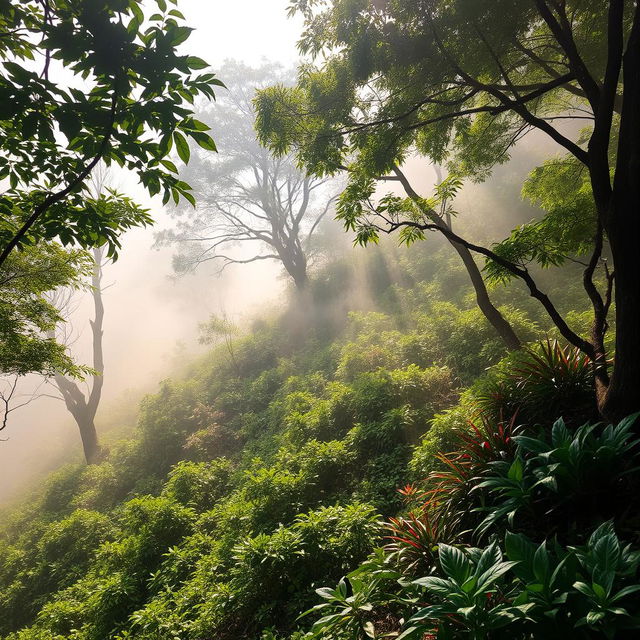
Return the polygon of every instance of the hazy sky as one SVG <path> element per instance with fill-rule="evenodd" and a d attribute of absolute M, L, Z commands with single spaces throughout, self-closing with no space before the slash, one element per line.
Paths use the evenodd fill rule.
<path fill-rule="evenodd" d="M 127 390 L 139 388 L 153 390 L 160 379 L 167 375 L 181 343 L 190 351 L 196 343 L 197 325 L 211 314 L 223 310 L 240 322 L 278 296 L 284 284 L 277 266 L 264 263 L 230 268 L 223 280 L 215 278 L 213 266 L 205 267 L 194 276 L 171 280 L 171 249 L 153 250 L 153 229 L 130 231 L 123 239 L 123 248 L 119 261 L 105 269 L 104 281 L 109 287 L 103 294 L 106 309 L 104 343 L 106 365 L 102 421 L 112 422 L 112 416 L 104 416 Z M 205 58 L 216 70 L 227 57 L 257 65 L 264 58 L 292 65 L 297 61 L 296 41 L 300 32 L 301 20 L 286 18 L 287 0 L 181 0 L 177 5 L 195 31 L 183 47 L 185 52 Z M 43 398 L 13 414 L 8 428 L 0 434 L 0 464 L 4 481 L 0 484 L 0 500 L 14 495 L 26 476 L 42 467 L 48 459 L 52 463 L 70 447 L 80 454 L 80 441 L 75 424 L 60 401 Z M 91 312 L 88 296 L 74 315 L 74 326 L 82 334 L 73 349 L 79 361 L 87 363 L 89 330 L 87 322 Z M 120 179 L 119 187 L 150 208 L 160 229 L 170 223 L 159 202 L 150 200 L 134 182 Z M 31 380 L 23 389 L 27 393 L 35 382 Z"/>

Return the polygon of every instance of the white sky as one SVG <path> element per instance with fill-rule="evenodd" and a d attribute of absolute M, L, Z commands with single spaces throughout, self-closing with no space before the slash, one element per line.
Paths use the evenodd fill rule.
<path fill-rule="evenodd" d="M 287 64 L 297 61 L 296 42 L 301 31 L 301 18 L 297 16 L 288 20 L 286 12 L 289 0 L 180 0 L 179 8 L 186 17 L 188 26 L 197 28 L 186 44 L 191 52 L 204 58 L 215 67 L 226 58 L 233 58 L 245 61 L 249 64 L 256 64 L 264 57 Z"/>
<path fill-rule="evenodd" d="M 211 314 L 223 310 L 238 321 L 249 316 L 281 293 L 283 284 L 278 266 L 260 263 L 232 268 L 223 280 L 216 278 L 211 267 L 201 269 L 196 276 L 170 280 L 172 249 L 152 250 L 153 229 L 130 231 L 123 239 L 123 248 L 120 259 L 105 270 L 105 282 L 111 285 L 104 295 L 106 309 L 104 342 L 106 363 L 103 412 L 131 388 L 153 389 L 159 380 L 168 374 L 179 343 L 194 346 L 197 325 Z M 226 58 L 234 58 L 255 66 L 264 58 L 290 66 L 297 61 L 296 42 L 300 33 L 301 19 L 287 19 L 288 0 L 181 0 L 177 6 L 185 15 L 187 25 L 197 29 L 183 47 L 185 52 L 202 57 L 216 70 Z M 0 436 L 6 440 L 0 442 L 0 501 L 16 494 L 26 477 L 46 466 L 71 447 L 80 452 L 80 441 L 76 426 L 61 402 L 44 398 L 11 415 L 10 425 Z M 86 322 L 92 310 L 87 299 L 76 314 L 76 324 L 83 334 L 74 349 L 79 360 L 86 362 L 89 355 L 86 342 L 90 332 Z M 127 181 L 118 188 L 130 193 L 142 204 L 151 208 L 159 229 L 169 224 L 159 201 L 150 200 L 143 191 Z"/>

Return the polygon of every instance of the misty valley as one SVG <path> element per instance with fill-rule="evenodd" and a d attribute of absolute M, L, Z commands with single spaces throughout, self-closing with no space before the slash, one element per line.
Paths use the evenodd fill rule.
<path fill-rule="evenodd" d="M 205 3 L 198 0 L 0 0 L 0 640 L 630 640 L 640 637 L 640 31 L 640 5 L 634 0 L 278 0 Z"/>

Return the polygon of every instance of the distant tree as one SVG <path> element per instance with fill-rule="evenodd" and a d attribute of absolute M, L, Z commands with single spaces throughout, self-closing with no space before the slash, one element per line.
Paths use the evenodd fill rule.
<path fill-rule="evenodd" d="M 327 180 L 309 176 L 298 168 L 292 156 L 275 157 L 257 141 L 254 126 L 255 117 L 252 102 L 255 90 L 275 82 L 288 80 L 287 75 L 275 64 L 265 64 L 258 68 L 251 68 L 239 62 L 227 62 L 222 72 L 230 90 L 198 116 L 213 122 L 214 134 L 222 152 L 217 155 L 199 153 L 184 173 L 185 178 L 194 188 L 199 203 L 195 210 L 176 209 L 174 216 L 177 222 L 176 229 L 158 234 L 158 244 L 177 243 L 181 249 L 174 262 L 177 271 L 188 271 L 207 261 L 218 261 L 221 270 L 230 264 L 241 264 L 264 260 L 275 260 L 280 262 L 299 290 L 305 288 L 308 277 L 308 263 L 311 253 L 311 239 L 319 224 L 330 208 L 335 198 L 327 193 Z M 234 246 L 243 250 L 234 255 Z"/>
<path fill-rule="evenodd" d="M 228 353 L 234 369 L 237 370 L 237 363 L 234 345 L 234 340 L 240 332 L 238 327 L 230 321 L 226 313 L 223 312 L 220 316 L 212 314 L 207 321 L 199 324 L 200 335 L 199 340 L 200 344 L 210 345 L 223 342 Z"/>
<path fill-rule="evenodd" d="M 366 242 L 382 231 L 401 231 L 407 241 L 423 238 L 426 231 L 435 231 L 484 258 L 496 278 L 519 278 L 540 302 L 564 338 L 593 359 L 599 407 L 603 415 L 614 420 L 640 409 L 640 285 L 637 240 L 640 235 L 640 169 L 640 6 L 628 0 L 531 0 L 523 3 L 510 0 L 380 0 L 337 0 L 327 3 L 294 0 L 291 10 L 301 12 L 307 24 L 299 48 L 323 59 L 322 66 L 303 68 L 297 88 L 277 87 L 261 92 L 257 103 L 259 128 L 273 150 L 284 154 L 296 146 L 301 163 L 318 176 L 348 168 L 352 186 L 350 202 L 343 201 L 342 219 Z M 568 156 L 552 159 L 531 176 L 530 191 L 547 215 L 493 248 L 479 246 L 440 224 L 428 200 L 388 200 L 377 208 L 377 221 L 362 203 L 371 195 L 371 178 L 392 171 L 411 153 L 422 153 L 437 162 L 446 162 L 460 176 L 484 179 L 495 164 L 507 160 L 510 147 L 531 129 L 548 135 Z M 557 264 L 575 254 L 585 254 L 583 284 L 594 311 L 593 329 L 587 337 L 576 332 L 530 275 L 529 263 Z M 615 299 L 615 359 L 611 376 L 605 344 L 609 311 Z M 577 135 L 561 125 L 567 120 L 583 121 L 587 128 Z M 604 259 L 606 243 L 614 261 L 611 269 Z"/>
<path fill-rule="evenodd" d="M 92 298 L 94 311 L 94 319 L 89 321 L 92 336 L 92 351 L 91 372 L 83 377 L 91 379 L 86 395 L 80 383 L 58 371 L 53 375 L 53 383 L 60 393 L 68 410 L 76 422 L 80 432 L 86 463 L 91 464 L 99 462 L 103 456 L 103 451 L 100 445 L 95 425 L 95 418 L 101 398 L 104 379 L 103 331 L 104 305 L 102 297 L 102 279 L 105 256 L 105 247 L 100 247 L 92 250 L 93 259 L 90 292 Z M 53 302 L 60 308 L 61 314 L 69 313 L 72 300 L 72 291 L 62 289 L 54 298 Z M 55 339 L 55 330 L 49 333 L 51 339 Z"/>

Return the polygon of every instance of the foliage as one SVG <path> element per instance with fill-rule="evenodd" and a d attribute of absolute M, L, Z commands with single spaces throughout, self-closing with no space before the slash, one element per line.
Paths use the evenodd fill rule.
<path fill-rule="evenodd" d="M 208 66 L 200 58 L 178 54 L 177 47 L 187 40 L 192 30 L 182 24 L 183 15 L 163 0 L 156 2 L 159 12 L 146 18 L 140 2 L 132 0 L 120 3 L 96 2 L 69 3 L 63 0 L 44 4 L 37 2 L 3 2 L 0 31 L 13 34 L 0 43 L 3 76 L 0 89 L 2 93 L 0 178 L 9 179 L 9 188 L 0 199 L 2 260 L 13 246 L 21 247 L 58 238 L 65 244 L 73 242 L 87 248 L 107 244 L 109 257 L 117 255 L 119 231 L 150 222 L 147 213 L 116 193 L 96 199 L 89 198 L 85 188 L 86 178 L 100 159 L 133 170 L 151 195 L 164 191 L 165 202 L 182 196 L 193 201 L 188 185 L 176 178 L 176 169 L 167 157 L 174 143 L 182 160 L 189 160 L 185 135 L 206 148 L 213 148 L 206 126 L 194 119 L 190 105 L 197 96 L 213 97 L 213 86 L 221 84 L 211 73 L 193 73 Z M 61 65 L 71 74 L 69 82 L 56 82 L 53 78 Z M 37 60 L 44 68 L 34 71 L 32 61 Z"/>
<path fill-rule="evenodd" d="M 259 92 L 256 101 L 260 139 L 277 153 L 295 152 L 302 166 L 319 176 L 347 172 L 349 183 L 341 199 L 339 215 L 358 243 L 376 242 L 382 233 L 397 233 L 404 243 L 425 239 L 429 232 L 442 235 L 458 250 L 473 274 L 473 254 L 485 260 L 488 279 L 497 283 L 518 279 L 539 303 L 564 339 L 595 361 L 598 389 L 612 388 L 610 393 L 593 393 L 603 414 L 618 419 L 639 409 L 635 390 L 640 376 L 640 344 L 626 328 L 638 325 L 636 247 L 627 238 L 635 236 L 636 220 L 626 212 L 637 209 L 634 175 L 630 171 L 636 143 L 619 132 L 633 130 L 636 110 L 622 110 L 623 96 L 635 96 L 636 75 L 622 76 L 624 52 L 636 50 L 631 28 L 640 18 L 635 8 L 615 0 L 559 3 L 537 0 L 523 9 L 511 0 L 469 2 L 454 0 L 371 2 L 336 0 L 321 2 L 293 1 L 290 11 L 301 15 L 305 25 L 299 47 L 315 59 L 301 66 L 296 87 L 277 85 Z M 561 153 L 533 171 L 523 193 L 544 210 L 531 222 L 520 226 L 501 242 L 494 229 L 487 229 L 483 244 L 466 234 L 447 204 L 460 178 L 484 181 L 496 167 L 509 159 L 519 139 L 535 130 L 557 145 Z M 558 266 L 587 255 L 579 281 L 591 303 L 594 317 L 590 331 L 578 333 L 540 285 L 540 277 L 530 267 Z M 426 199 L 411 186 L 402 168 L 414 156 L 426 157 L 437 165 L 446 164 L 453 177 L 442 194 Z M 487 299 L 485 284 L 479 274 L 471 276 L 479 293 L 478 302 L 513 349 L 519 344 Z M 607 318 L 616 297 L 616 351 L 611 377 L 608 372 Z M 376 194 L 377 181 L 399 181 L 407 196 Z M 568 130 L 558 125 L 567 118 L 586 118 L 589 128 Z M 618 272 L 609 269 L 608 253 Z"/>
<path fill-rule="evenodd" d="M 520 638 L 524 639 L 622 637 L 640 625 L 638 597 L 640 552 L 621 541 L 611 519 L 598 526 L 604 517 L 624 514 L 633 498 L 623 486 L 633 477 L 637 483 L 637 441 L 630 432 L 638 416 L 632 416 L 615 426 L 584 425 L 571 433 L 561 420 L 555 423 L 548 443 L 544 436 L 508 435 L 506 431 L 473 429 L 458 436 L 467 453 L 449 454 L 447 472 L 432 472 L 426 491 L 408 485 L 402 492 L 410 505 L 422 501 L 419 510 L 389 521 L 386 527 L 390 533 L 382 561 L 398 568 L 396 594 L 389 597 L 389 587 L 377 584 L 372 566 L 362 565 L 351 598 L 347 598 L 347 582 L 341 582 L 336 590 L 324 589 L 317 592 L 326 602 L 309 611 L 330 612 L 316 621 L 311 630 L 313 637 L 365 638 L 381 637 L 371 602 L 402 603 L 407 614 L 399 638 Z M 483 548 L 468 545 L 468 541 L 480 542 L 489 531 L 493 540 Z M 611 497 L 622 489 L 620 501 Z"/>
<path fill-rule="evenodd" d="M 59 287 L 80 287 L 90 271 L 90 260 L 87 254 L 79 250 L 66 251 L 58 243 L 48 242 L 12 254 L 5 264 L 0 275 L 0 373 L 7 375 L 15 374 L 21 376 L 31 372 L 38 372 L 50 376 L 57 372 L 79 376 L 84 370 L 72 363 L 64 346 L 47 336 L 61 319 L 58 311 L 44 295 Z"/>
<path fill-rule="evenodd" d="M 481 509 L 490 513 L 478 526 L 478 532 L 485 532 L 495 523 L 506 518 L 512 527 L 516 516 L 530 519 L 529 527 L 535 524 L 549 535 L 560 533 L 574 535 L 584 525 L 620 508 L 620 501 L 628 500 L 627 488 L 620 482 L 637 456 L 636 450 L 640 441 L 632 436 L 632 430 L 638 415 L 634 415 L 615 426 L 583 425 L 571 433 L 560 419 L 553 426 L 549 440 L 522 435 L 513 437 L 518 446 L 512 459 L 493 461 L 483 479 L 476 480 L 476 489 L 485 489 L 495 503 Z M 566 531 L 567 524 L 576 530 Z M 604 505 L 605 498 L 610 505 Z"/>
<path fill-rule="evenodd" d="M 423 258 L 414 276 L 436 280 L 415 284 L 375 278 L 376 295 L 356 314 L 342 316 L 328 331 L 311 323 L 292 336 L 290 314 L 256 323 L 251 333 L 230 337 L 233 359 L 226 344 L 218 344 L 189 367 L 185 379 L 165 381 L 143 400 L 137 424 L 124 441 L 112 443 L 108 459 L 87 469 L 75 464 L 55 472 L 35 495 L 3 521 L 0 531 L 0 633 L 12 640 L 42 638 L 157 640 L 161 638 L 256 638 L 299 639 L 309 632 L 321 640 L 401 634 L 403 624 L 418 610 L 437 603 L 414 579 L 443 576 L 438 557 L 440 544 L 471 549 L 494 543 L 506 562 L 514 562 L 511 535 L 523 535 L 537 548 L 545 542 L 551 568 L 573 552 L 574 563 L 603 518 L 613 518 L 621 550 L 636 539 L 634 451 L 618 428 L 575 429 L 566 421 L 567 437 L 553 444 L 546 416 L 541 412 L 540 430 L 519 417 L 556 400 L 523 393 L 518 417 L 479 415 L 480 384 L 462 392 L 459 379 L 469 379 L 504 355 L 470 309 L 469 292 L 439 255 Z M 476 528 L 505 501 L 500 491 L 476 485 L 499 476 L 516 456 L 523 460 L 523 475 L 537 483 L 540 474 L 557 475 L 558 492 L 545 487 L 532 495 L 533 509 L 552 513 L 543 525 L 541 515 L 530 528 L 524 506 L 509 524 L 507 515 L 496 518 L 482 538 Z M 566 627 L 591 611 L 572 583 L 594 581 L 585 569 L 561 578 L 577 615 L 558 614 L 563 636 L 594 631 L 591 626 Z M 492 593 L 487 608 L 538 605 L 531 581 L 514 566 L 491 587 L 528 593 L 526 602 L 499 602 Z M 610 597 L 634 583 L 631 546 L 615 579 Z M 323 608 L 299 619 L 300 613 L 315 606 L 318 587 L 337 584 L 346 575 L 342 588 L 323 592 Z M 485 376 L 505 386 L 513 368 L 502 362 Z M 632 616 L 636 610 L 634 592 L 619 599 Z M 628 617 L 607 612 L 606 624 L 627 625 Z M 349 285 L 336 279 L 331 296 L 343 298 Z M 567 450 L 580 450 L 577 467 L 569 465 Z M 520 435 L 538 442 L 530 453 Z M 523 324 L 535 334 L 533 319 L 522 317 Z M 570 397 L 570 384 L 553 391 Z M 553 639 L 553 621 L 543 629 Z M 315 618 L 337 615 L 316 626 Z M 582 482 L 586 492 L 571 493 Z M 372 357 L 362 352 L 372 343 Z M 526 619 L 523 633 L 533 633 Z"/>
<path fill-rule="evenodd" d="M 534 425 L 549 414 L 561 416 L 574 423 L 595 417 L 597 410 L 593 396 L 593 365 L 590 358 L 574 347 L 564 346 L 558 341 L 549 339 L 507 357 L 493 373 L 476 385 L 475 396 L 477 403 L 486 414 L 495 417 L 517 415 L 519 420 Z"/>

